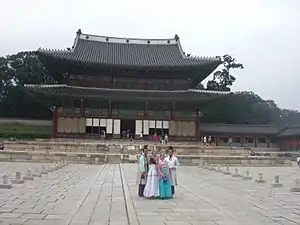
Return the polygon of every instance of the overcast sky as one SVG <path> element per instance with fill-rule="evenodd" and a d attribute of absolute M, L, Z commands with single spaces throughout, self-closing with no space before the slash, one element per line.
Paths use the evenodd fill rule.
<path fill-rule="evenodd" d="M 83 33 L 111 36 L 151 38 L 159 38 L 174 37 L 174 34 L 178 34 L 185 52 L 200 56 L 215 56 L 229 53 L 244 64 L 245 69 L 233 73 L 237 79 L 232 90 L 250 90 L 258 94 L 263 98 L 275 100 L 279 107 L 300 110 L 300 84 L 300 0 L 161 0 L 144 1 L 140 0 L 34 0 L 0 0 L 0 55 L 5 55 L 27 50 L 35 50 L 39 47 L 50 48 L 64 48 L 72 46 L 76 31 L 80 28 Z"/>

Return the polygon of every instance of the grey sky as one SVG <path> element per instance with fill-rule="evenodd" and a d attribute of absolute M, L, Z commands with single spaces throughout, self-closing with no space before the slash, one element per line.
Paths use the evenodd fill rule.
<path fill-rule="evenodd" d="M 52 48 L 62 48 L 71 47 L 76 32 L 80 27 L 84 33 L 125 37 L 158 38 L 173 37 L 175 33 L 179 35 L 184 51 L 193 55 L 204 56 L 211 56 L 222 55 L 227 53 L 232 55 L 245 65 L 245 69 L 233 73 L 237 79 L 232 90 L 250 90 L 258 94 L 265 99 L 272 99 L 282 108 L 300 109 L 300 103 L 297 96 L 300 96 L 299 84 L 300 80 L 300 69 L 298 65 L 300 61 L 300 0 L 185 0 L 153 0 L 149 1 L 135 0 L 84 0 L 0 0 L 0 55 L 10 54 L 25 50 L 34 50 L 39 47 Z"/>

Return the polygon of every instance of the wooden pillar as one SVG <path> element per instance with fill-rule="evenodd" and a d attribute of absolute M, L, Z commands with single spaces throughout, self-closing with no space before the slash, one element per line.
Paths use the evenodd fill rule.
<path fill-rule="evenodd" d="M 171 113 L 171 120 L 174 120 L 175 116 L 175 112 L 176 108 L 175 102 L 172 102 Z"/>
<path fill-rule="evenodd" d="M 246 147 L 245 144 L 245 136 L 243 134 L 241 137 L 241 145 L 242 147 Z"/>
<path fill-rule="evenodd" d="M 55 106 L 53 106 L 53 110 L 52 113 L 53 113 L 52 117 L 53 115 L 52 120 L 52 138 L 55 138 L 57 134 L 57 124 L 58 126 L 57 119 L 58 121 L 57 114 L 57 107 Z"/>
<path fill-rule="evenodd" d="M 196 131 L 195 133 L 196 137 L 195 137 L 197 142 L 200 142 L 201 141 L 200 132 L 200 113 L 198 108 L 196 111 Z"/>
<path fill-rule="evenodd" d="M 80 116 L 84 116 L 84 104 L 83 99 L 81 99 L 80 112 Z"/>
<path fill-rule="evenodd" d="M 108 115 L 110 119 L 112 116 L 112 103 L 110 99 L 109 101 L 108 110 Z"/>
<path fill-rule="evenodd" d="M 254 140 L 254 147 L 257 148 L 258 146 L 258 136 L 253 136 Z"/>
<path fill-rule="evenodd" d="M 145 117 L 147 118 L 148 116 L 148 101 L 145 102 L 144 116 Z"/>

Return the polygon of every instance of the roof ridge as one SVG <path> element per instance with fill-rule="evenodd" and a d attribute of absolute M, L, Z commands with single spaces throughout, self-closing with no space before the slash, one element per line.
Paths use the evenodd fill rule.
<path fill-rule="evenodd" d="M 42 48 L 38 48 L 38 50 L 36 51 L 40 52 L 44 52 L 59 53 L 69 53 L 74 51 L 74 49 L 68 48 L 66 49 L 68 50 L 64 49 L 54 49 Z"/>
<path fill-rule="evenodd" d="M 80 35 L 85 35 L 94 37 L 107 38 L 112 38 L 117 39 L 128 40 L 126 39 L 133 40 L 141 40 L 145 41 L 149 40 L 151 41 L 155 41 L 160 40 L 158 41 L 176 40 L 173 38 L 140 38 L 124 37 L 108 36 L 99 35 L 89 34 L 83 33 Z"/>
<path fill-rule="evenodd" d="M 79 29 L 76 34 L 77 34 L 74 42 L 74 46 L 76 46 L 78 40 L 81 39 L 81 40 L 94 41 L 112 43 L 134 44 L 142 44 L 149 45 L 147 44 L 165 45 L 176 44 L 179 39 L 177 34 L 174 38 L 139 38 L 123 37 L 105 36 L 92 34 L 82 33 L 81 29 Z"/>
<path fill-rule="evenodd" d="M 67 87 L 67 84 L 24 84 L 24 87 L 27 87 L 25 88 L 30 87 L 28 88 L 33 87 L 37 87 L 35 86 L 44 87 Z"/>
<path fill-rule="evenodd" d="M 178 35 L 175 35 L 175 39 L 177 39 L 177 43 L 179 50 L 180 51 L 183 58 L 188 59 L 199 60 L 204 61 L 202 60 L 212 61 L 212 60 L 217 62 L 221 62 L 221 59 L 217 56 L 213 57 L 209 56 L 193 56 L 190 54 L 186 54 L 183 50 L 182 46 L 179 39 Z"/>
<path fill-rule="evenodd" d="M 81 29 L 80 28 L 77 32 L 77 34 L 78 36 L 83 35 L 87 36 L 86 35 L 94 37 L 107 38 L 121 39 L 138 40 L 142 40 L 144 41 L 151 40 L 149 41 L 154 40 L 176 40 L 178 37 L 176 34 L 174 38 L 139 38 L 123 37 L 109 36 L 105 36 L 92 34 L 82 33 Z"/>

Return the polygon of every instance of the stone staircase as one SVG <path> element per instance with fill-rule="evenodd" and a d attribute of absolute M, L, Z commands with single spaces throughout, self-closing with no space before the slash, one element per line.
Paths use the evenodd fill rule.
<path fill-rule="evenodd" d="M 115 142 L 111 141 L 107 142 L 96 142 L 64 141 L 38 140 L 36 141 L 16 141 L 14 142 L 4 141 L 5 150 L 0 152 L 0 161 L 24 161 L 47 162 L 53 162 L 61 160 L 66 160 L 71 163 L 85 163 L 89 164 L 108 163 L 123 163 L 136 162 L 138 154 L 143 145 L 147 143 L 150 150 L 158 150 L 163 151 L 167 150 L 168 146 L 155 145 L 151 142 Z M 207 164 L 258 166 L 284 166 L 291 165 L 289 161 L 282 157 L 250 156 L 250 151 L 245 148 L 237 147 L 226 147 L 206 146 L 187 143 L 170 143 L 176 151 L 176 153 L 182 165 L 197 165 L 204 160 Z"/>
<path fill-rule="evenodd" d="M 169 146 L 162 146 L 159 144 L 151 142 L 132 142 L 87 142 L 48 141 L 17 141 L 13 142 L 7 141 L 4 142 L 5 150 L 10 151 L 35 151 L 42 152 L 40 151 L 49 152 L 72 152 L 95 153 L 107 152 L 112 153 L 120 153 L 137 154 L 144 144 L 147 144 L 151 151 L 155 149 L 162 151 L 166 151 Z M 179 143 L 170 143 L 176 151 L 176 155 L 221 155 L 225 156 L 234 155 L 238 155 L 245 156 L 250 155 L 250 151 L 243 147 L 227 147 L 207 146 L 191 144 Z"/>

